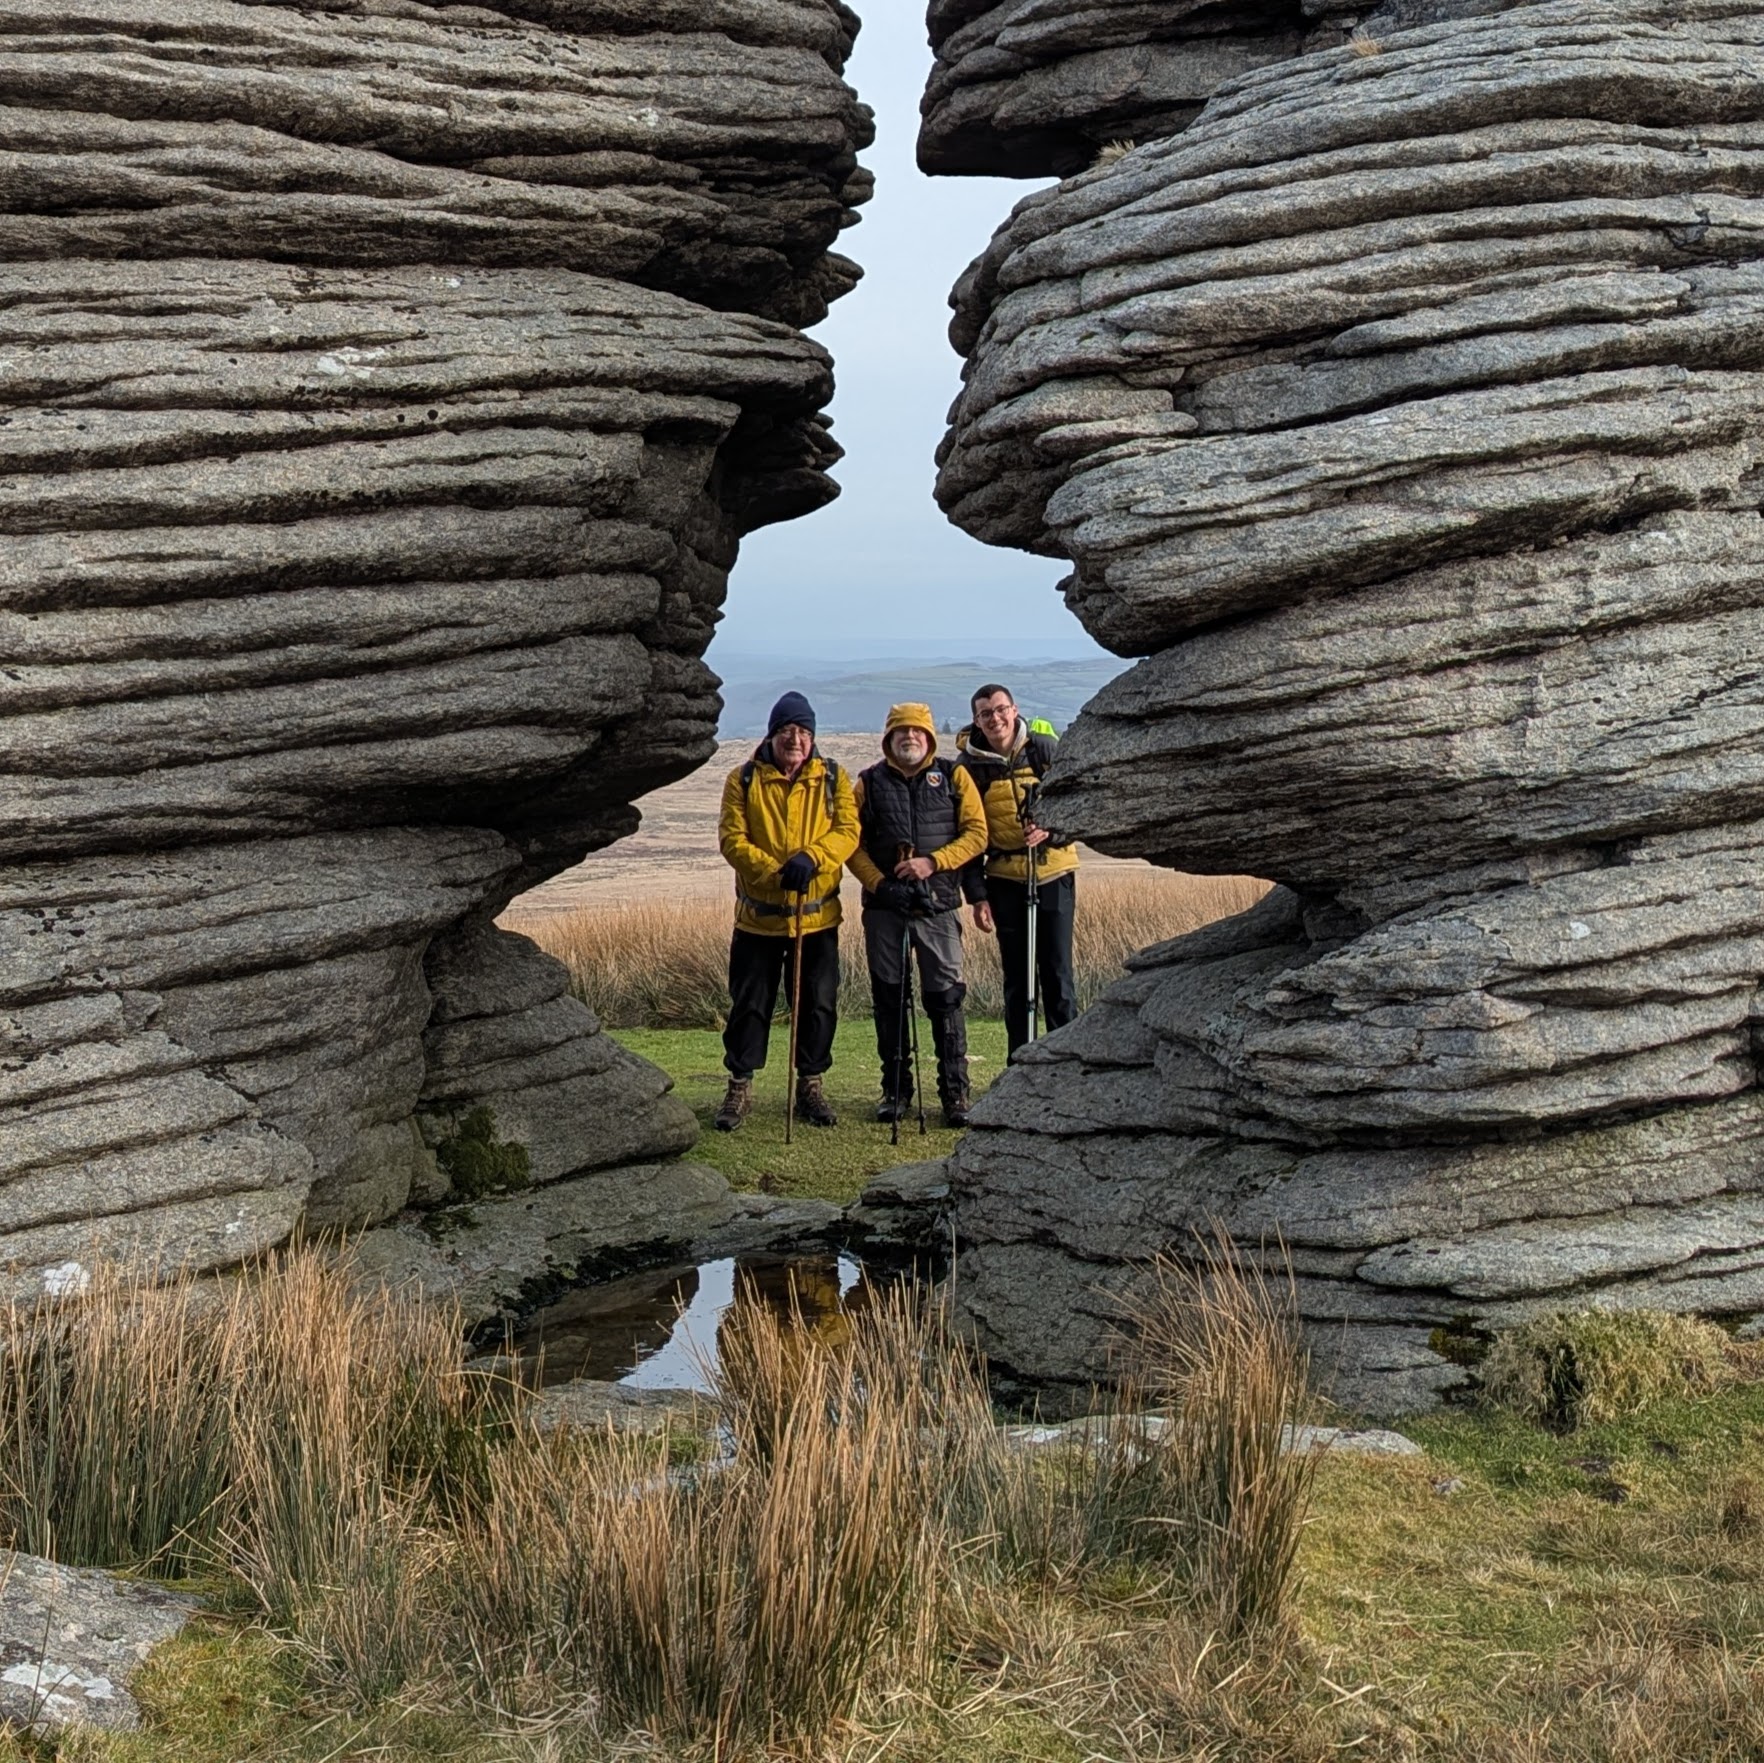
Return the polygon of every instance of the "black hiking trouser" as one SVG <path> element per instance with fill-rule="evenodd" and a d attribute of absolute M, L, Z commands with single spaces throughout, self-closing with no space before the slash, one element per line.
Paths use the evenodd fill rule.
<path fill-rule="evenodd" d="M 794 939 L 788 935 L 771 936 L 738 929 L 733 932 L 729 968 L 730 1011 L 723 1037 L 726 1069 L 735 1077 L 749 1077 L 766 1064 L 769 1034 L 781 987 L 789 988 Z M 839 986 L 838 927 L 802 936 L 801 1017 L 797 1034 L 798 1075 L 811 1076 L 824 1074 L 831 1066 Z"/>
<path fill-rule="evenodd" d="M 1070 871 L 1039 884 L 1036 957 L 1042 1030 L 1051 1030 L 1072 1021 L 1078 1012 L 1073 960 L 1075 875 Z M 1028 885 L 987 877 L 986 896 L 992 908 L 1003 973 L 1008 1048 L 1012 1054 L 1029 1039 L 1028 927 Z"/>

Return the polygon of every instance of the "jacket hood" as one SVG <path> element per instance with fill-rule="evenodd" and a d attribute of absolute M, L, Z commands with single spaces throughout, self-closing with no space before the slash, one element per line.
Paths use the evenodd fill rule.
<path fill-rule="evenodd" d="M 970 723 L 957 734 L 957 752 L 992 763 L 1004 764 L 1017 749 L 1013 748 L 1011 753 L 1002 753 L 991 745 L 977 724 Z M 1027 740 L 1027 726 L 1019 715 L 1018 729 L 1023 738 L 1018 744 L 1020 748 Z"/>
<path fill-rule="evenodd" d="M 890 764 L 894 763 L 888 748 L 889 737 L 896 731 L 903 728 L 914 728 L 926 734 L 929 745 L 924 765 L 929 765 L 937 754 L 937 740 L 934 716 L 928 704 L 909 702 L 895 705 L 889 709 L 885 723 L 882 740 L 884 756 Z"/>

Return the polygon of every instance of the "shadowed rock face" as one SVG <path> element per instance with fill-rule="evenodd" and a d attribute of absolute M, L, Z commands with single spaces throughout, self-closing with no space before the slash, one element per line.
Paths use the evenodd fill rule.
<path fill-rule="evenodd" d="M 1428 1399 L 1460 1378 L 1435 1331 L 1487 1326 L 1569 1300 L 1741 1313 L 1764 1307 L 1764 1158 L 1754 1030 L 1764 952 L 1764 718 L 1756 635 L 1764 559 L 1764 258 L 1753 221 L 1764 193 L 1764 8 L 1737 0 L 1566 0 L 1504 5 L 1407 3 L 1349 19 L 1357 34 L 1228 83 L 1192 124 L 1023 203 L 958 290 L 955 336 L 970 362 L 941 462 L 944 507 L 978 537 L 1071 559 L 1068 602 L 1098 639 L 1142 662 L 1094 699 L 1067 739 L 1043 801 L 1064 832 L 1191 869 L 1260 872 L 1286 885 L 1243 919 L 1139 956 L 1104 1005 L 1032 1050 L 988 1098 L 954 1163 L 972 1306 L 1002 1361 L 1056 1379 L 1095 1373 L 1109 1297 L 1143 1255 L 1216 1215 L 1249 1242 L 1279 1233 L 1293 1249 L 1303 1307 L 1348 1399 L 1391 1408 Z"/>
<path fill-rule="evenodd" d="M 1319 46 L 1337 44 L 1347 34 L 1334 16 L 1370 10 L 1358 0 L 1000 0 L 931 0 L 927 19 L 936 62 L 923 102 L 920 162 L 929 173 L 1009 176 L 1070 175 L 1089 167 L 1102 147 L 1164 136 L 1185 129 L 1223 82 Z"/>
<path fill-rule="evenodd" d="M 297 1222 L 358 1227 L 449 1195 L 432 1153 L 461 1114 L 487 1101 L 543 1182 L 679 1153 L 696 1128 L 659 1073 L 615 1048 L 544 956 L 489 923 L 509 897 L 633 829 L 632 801 L 710 754 L 719 699 L 703 656 L 742 533 L 827 501 L 829 360 L 789 325 L 814 321 L 857 272 L 828 248 L 868 189 L 855 160 L 869 120 L 839 76 L 856 22 L 836 0 L 527 0 L 470 9 L 393 1 L 0 4 L 0 931 L 0 1261 L 37 1269 L 100 1250 L 164 1242 L 200 1264 L 222 1264 L 279 1239 Z M 618 1184 L 594 1183 L 601 1237 Z"/>

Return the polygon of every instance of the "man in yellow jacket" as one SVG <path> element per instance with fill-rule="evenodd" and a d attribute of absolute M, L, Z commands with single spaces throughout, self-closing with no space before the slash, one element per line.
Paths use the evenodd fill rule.
<path fill-rule="evenodd" d="M 882 1075 L 882 1098 L 875 1117 L 891 1123 L 904 1117 L 915 1090 L 904 1030 L 909 997 L 908 951 L 916 955 L 921 991 L 936 1050 L 939 1094 L 946 1126 L 966 1127 L 970 1105 L 959 911 L 964 895 L 964 872 L 988 847 L 987 821 L 978 793 L 966 772 L 937 755 L 934 720 L 929 705 L 908 702 L 889 709 L 883 740 L 883 760 L 862 772 L 854 785 L 862 839 L 848 864 L 863 886 L 863 922 Z"/>
<path fill-rule="evenodd" d="M 770 712 L 766 739 L 747 762 L 731 771 L 724 785 L 719 826 L 720 852 L 735 872 L 737 905 L 729 968 L 730 1012 L 724 1036 L 728 1088 L 714 1125 L 732 1132 L 751 1109 L 753 1073 L 764 1066 L 779 987 L 789 973 L 799 909 L 801 928 L 801 1016 L 797 1026 L 796 1116 L 815 1126 L 835 1126 L 837 1117 L 824 1096 L 823 1077 L 831 1065 L 839 983 L 838 934 L 842 869 L 860 840 L 858 816 L 850 778 L 815 748 L 816 714 L 803 694 L 787 691 Z"/>

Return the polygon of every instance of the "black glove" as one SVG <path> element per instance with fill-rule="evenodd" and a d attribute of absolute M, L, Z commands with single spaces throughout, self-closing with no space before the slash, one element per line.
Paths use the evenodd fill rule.
<path fill-rule="evenodd" d="M 905 916 L 912 915 L 914 911 L 914 899 L 913 884 L 893 877 L 884 877 L 872 892 L 879 905 L 892 912 Z"/>
<path fill-rule="evenodd" d="M 930 884 L 925 881 L 909 881 L 886 877 L 874 892 L 879 903 L 889 910 L 903 916 L 919 918 L 934 916 L 936 909 L 932 899 Z"/>
<path fill-rule="evenodd" d="M 798 852 L 787 860 L 778 872 L 778 883 L 785 891 L 795 894 L 806 894 L 815 877 L 817 866 L 813 857 L 806 852 Z"/>

